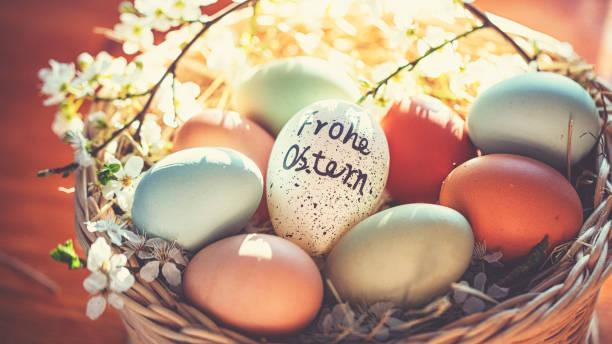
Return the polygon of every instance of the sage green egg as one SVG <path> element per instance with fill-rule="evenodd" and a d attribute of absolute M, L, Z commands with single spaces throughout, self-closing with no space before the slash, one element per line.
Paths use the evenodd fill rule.
<path fill-rule="evenodd" d="M 449 291 L 450 284 L 460 278 L 467 268 L 471 260 L 474 242 L 471 226 L 460 213 L 450 208 L 432 204 L 416 203 L 393 207 L 371 216 L 359 223 L 345 235 L 333 249 L 327 259 L 325 273 L 343 299 L 355 304 L 370 304 L 381 301 L 392 302 L 399 306 L 420 306 Z"/>
<path fill-rule="evenodd" d="M 178 151 L 165 157 L 152 166 L 144 175 L 136 188 L 132 210 L 132 219 L 139 231 L 149 236 L 160 237 L 170 241 L 175 241 L 185 249 L 196 250 L 218 239 L 238 233 L 247 223 L 257 208 L 263 193 L 263 180 L 262 175 L 256 164 L 243 154 L 228 148 L 206 147 L 199 147 Z"/>
<path fill-rule="evenodd" d="M 593 149 L 600 131 L 601 124 L 594 101 L 581 85 L 564 76 L 547 72 L 537 72 L 519 75 L 499 82 L 478 96 L 469 111 L 467 119 L 468 134 L 473 142 L 484 154 L 507 153 L 527 156 L 546 163 L 563 172 L 567 165 L 569 122 L 573 121 L 570 152 L 572 164 L 581 160 Z"/>
<path fill-rule="evenodd" d="M 324 60 L 318 58 L 301 56 L 283 59 L 255 67 L 238 86 L 233 99 L 234 104 L 237 110 L 253 119 L 273 134 L 276 135 L 287 121 L 296 113 L 303 108 L 317 101 L 329 99 L 339 99 L 354 102 L 359 96 L 359 91 L 355 82 L 341 69 Z"/>

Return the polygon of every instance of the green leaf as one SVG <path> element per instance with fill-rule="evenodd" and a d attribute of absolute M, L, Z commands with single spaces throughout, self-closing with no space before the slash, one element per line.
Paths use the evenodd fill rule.
<path fill-rule="evenodd" d="M 105 164 L 105 168 L 106 166 L 111 172 L 116 173 L 120 170 L 121 166 L 121 165 L 117 163 L 114 163 L 110 164 Z"/>
<path fill-rule="evenodd" d="M 74 249 L 73 243 L 71 239 L 69 239 L 63 244 L 58 244 L 57 248 L 56 248 L 50 252 L 50 257 L 56 261 L 68 264 L 69 269 L 75 269 L 84 267 L 84 262 L 77 254 Z"/>
<path fill-rule="evenodd" d="M 104 167 L 96 172 L 96 174 L 99 180 L 102 185 L 106 185 L 112 180 L 117 180 L 117 177 L 113 174 L 119 171 L 121 167 L 121 165 L 117 163 L 113 163 L 111 164 L 104 164 Z"/>

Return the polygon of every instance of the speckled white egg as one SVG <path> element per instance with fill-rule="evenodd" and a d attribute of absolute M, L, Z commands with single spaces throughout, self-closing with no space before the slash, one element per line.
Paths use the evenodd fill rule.
<path fill-rule="evenodd" d="M 571 139 L 571 163 L 576 163 L 587 155 L 595 145 L 600 129 L 600 123 L 596 107 L 592 99 L 582 86 L 568 78 L 557 74 L 545 72 L 523 74 L 500 82 L 478 96 L 471 108 L 467 120 L 468 133 L 474 144 L 486 154 L 497 153 L 508 153 L 522 155 L 542 161 L 560 170 L 565 170 L 567 163 L 567 149 L 569 122 L 573 119 L 573 127 Z"/>
<path fill-rule="evenodd" d="M 149 236 L 161 237 L 170 241 L 175 241 L 185 249 L 195 250 L 215 240 L 238 233 L 249 220 L 257 208 L 263 194 L 263 179 L 260 171 L 256 164 L 243 154 L 228 148 L 199 147 L 178 151 L 163 158 L 150 168 L 143 176 L 136 189 L 132 211 L 132 218 L 137 228 Z"/>
<path fill-rule="evenodd" d="M 343 100 L 324 100 L 309 105 L 294 115 L 281 130 L 272 149 L 267 175 L 266 190 L 271 221 L 277 234 L 299 245 L 312 255 L 321 255 L 329 252 L 336 242 L 354 225 L 372 213 L 386 183 L 389 165 L 389 151 L 385 136 L 377 121 L 363 108 Z"/>

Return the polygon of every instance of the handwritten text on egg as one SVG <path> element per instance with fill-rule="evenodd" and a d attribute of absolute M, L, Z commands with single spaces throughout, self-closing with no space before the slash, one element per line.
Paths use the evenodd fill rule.
<path fill-rule="evenodd" d="M 318 135 L 327 125 L 329 130 L 324 130 L 332 140 L 340 140 L 344 145 L 353 140 L 350 144 L 352 148 L 361 154 L 366 155 L 370 154 L 367 138 L 359 138 L 358 134 L 354 131 L 354 126 L 352 122 L 342 139 L 341 137 L 344 132 L 344 125 L 339 122 L 335 122 L 330 125 L 327 121 L 316 120 L 316 124 L 310 121 L 311 116 L 308 116 L 299 129 L 297 136 L 300 136 L 305 127 L 313 125 L 314 135 Z M 363 189 L 367 179 L 367 174 L 362 172 L 361 169 L 356 169 L 349 163 L 345 163 L 346 166 L 336 173 L 338 163 L 330 158 L 324 170 L 319 169 L 319 162 L 326 158 L 321 149 L 319 152 L 310 154 L 315 158 L 313 166 L 313 170 L 319 175 L 334 178 L 340 177 L 347 172 L 342 182 L 355 190 L 360 183 L 359 193 L 363 196 Z M 306 154 L 312 147 L 308 146 L 301 150 L 298 144 L 293 144 L 288 150 L 283 161 L 283 168 L 289 170 L 296 166 L 301 161 L 301 165 L 296 167 L 294 171 L 300 171 L 305 170 L 308 174 L 310 171 Z M 357 177 L 353 184 L 347 183 L 353 174 Z M 319 111 L 315 111 L 312 115 L 314 115 Z M 291 154 L 294 157 L 290 158 Z"/>

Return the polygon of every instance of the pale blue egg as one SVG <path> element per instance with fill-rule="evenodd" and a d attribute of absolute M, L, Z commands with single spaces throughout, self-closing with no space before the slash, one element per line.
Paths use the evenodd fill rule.
<path fill-rule="evenodd" d="M 542 161 L 560 170 L 565 170 L 567 165 L 569 122 L 573 120 L 570 154 L 572 164 L 581 160 L 593 149 L 598 138 L 601 126 L 597 109 L 593 100 L 585 89 L 573 80 L 557 74 L 544 72 L 522 74 L 499 82 L 479 95 L 470 110 L 467 119 L 468 134 L 473 142 L 484 154 L 505 153 L 522 155 Z"/>
<path fill-rule="evenodd" d="M 170 241 L 175 241 L 185 249 L 196 250 L 216 240 L 239 232 L 247 223 L 257 208 L 263 194 L 263 179 L 260 171 L 254 162 L 241 153 L 227 148 L 199 147 L 179 151 L 165 157 L 149 169 L 143 176 L 136 189 L 132 211 L 132 218 L 137 228 L 149 236 L 160 237 Z"/>

